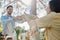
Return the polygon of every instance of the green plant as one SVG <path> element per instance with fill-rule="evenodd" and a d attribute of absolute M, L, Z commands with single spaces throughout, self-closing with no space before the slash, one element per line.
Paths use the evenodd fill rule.
<path fill-rule="evenodd" d="M 16 27 L 15 29 L 17 36 L 17 40 L 19 40 L 18 37 L 20 33 L 20 27 Z"/>
<path fill-rule="evenodd" d="M 17 36 L 17 40 L 20 40 L 18 38 L 20 34 L 24 33 L 25 32 L 27 31 L 23 29 L 22 28 L 18 26 L 14 28 L 16 32 Z"/>

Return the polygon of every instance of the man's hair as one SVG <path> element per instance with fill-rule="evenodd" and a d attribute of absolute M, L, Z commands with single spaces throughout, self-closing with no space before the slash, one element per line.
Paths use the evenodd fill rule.
<path fill-rule="evenodd" d="M 7 8 L 8 10 L 9 7 L 13 8 L 12 4 L 11 6 L 10 4 Z"/>
<path fill-rule="evenodd" d="M 57 13 L 60 13 L 60 0 L 51 0 L 49 3 L 51 11 L 53 11 Z"/>
<path fill-rule="evenodd" d="M 12 38 L 7 38 L 7 40 L 12 40 Z"/>

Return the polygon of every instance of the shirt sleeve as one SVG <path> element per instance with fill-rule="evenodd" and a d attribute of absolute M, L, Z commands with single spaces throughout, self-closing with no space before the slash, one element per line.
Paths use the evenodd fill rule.
<path fill-rule="evenodd" d="M 4 22 L 8 22 L 13 20 L 13 18 L 8 18 L 5 16 L 1 16 L 1 21 Z"/>
<path fill-rule="evenodd" d="M 49 14 L 39 19 L 36 19 L 35 21 L 38 27 L 42 28 L 49 27 L 50 27 L 54 16 L 55 16 L 54 13 L 50 13 L 52 14 Z"/>

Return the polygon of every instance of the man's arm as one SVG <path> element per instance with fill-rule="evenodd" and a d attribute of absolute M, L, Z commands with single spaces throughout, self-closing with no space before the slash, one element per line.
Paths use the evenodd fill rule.
<path fill-rule="evenodd" d="M 6 22 L 15 21 L 20 20 L 20 17 L 18 16 L 10 18 L 9 18 L 5 16 L 1 16 L 1 21 Z"/>
<path fill-rule="evenodd" d="M 5 22 L 9 22 L 10 21 L 14 19 L 12 18 L 8 18 L 5 16 L 1 16 L 1 21 Z"/>
<path fill-rule="evenodd" d="M 41 18 L 36 18 L 38 19 L 32 20 L 30 21 L 29 24 L 31 27 L 35 26 L 36 28 L 36 26 L 41 28 L 50 27 L 51 24 L 54 16 L 54 13 L 50 13 L 52 14 L 49 14 Z"/>
<path fill-rule="evenodd" d="M 50 27 L 52 23 L 55 16 L 54 14 L 56 13 L 53 12 L 39 19 L 37 19 L 35 20 L 38 27 L 43 27 L 41 28 Z"/>

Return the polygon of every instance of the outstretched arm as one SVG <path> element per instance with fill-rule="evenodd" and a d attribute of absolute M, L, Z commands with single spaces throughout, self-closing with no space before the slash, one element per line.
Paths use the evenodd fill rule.
<path fill-rule="evenodd" d="M 10 21 L 14 19 L 12 18 L 8 18 L 5 16 L 1 16 L 1 21 L 5 22 L 9 22 Z"/>
<path fill-rule="evenodd" d="M 54 13 L 50 13 L 52 14 L 49 14 L 41 18 L 38 18 L 34 20 L 29 21 L 29 24 L 31 27 L 36 26 L 41 28 L 50 27 L 51 24 L 54 16 Z"/>

